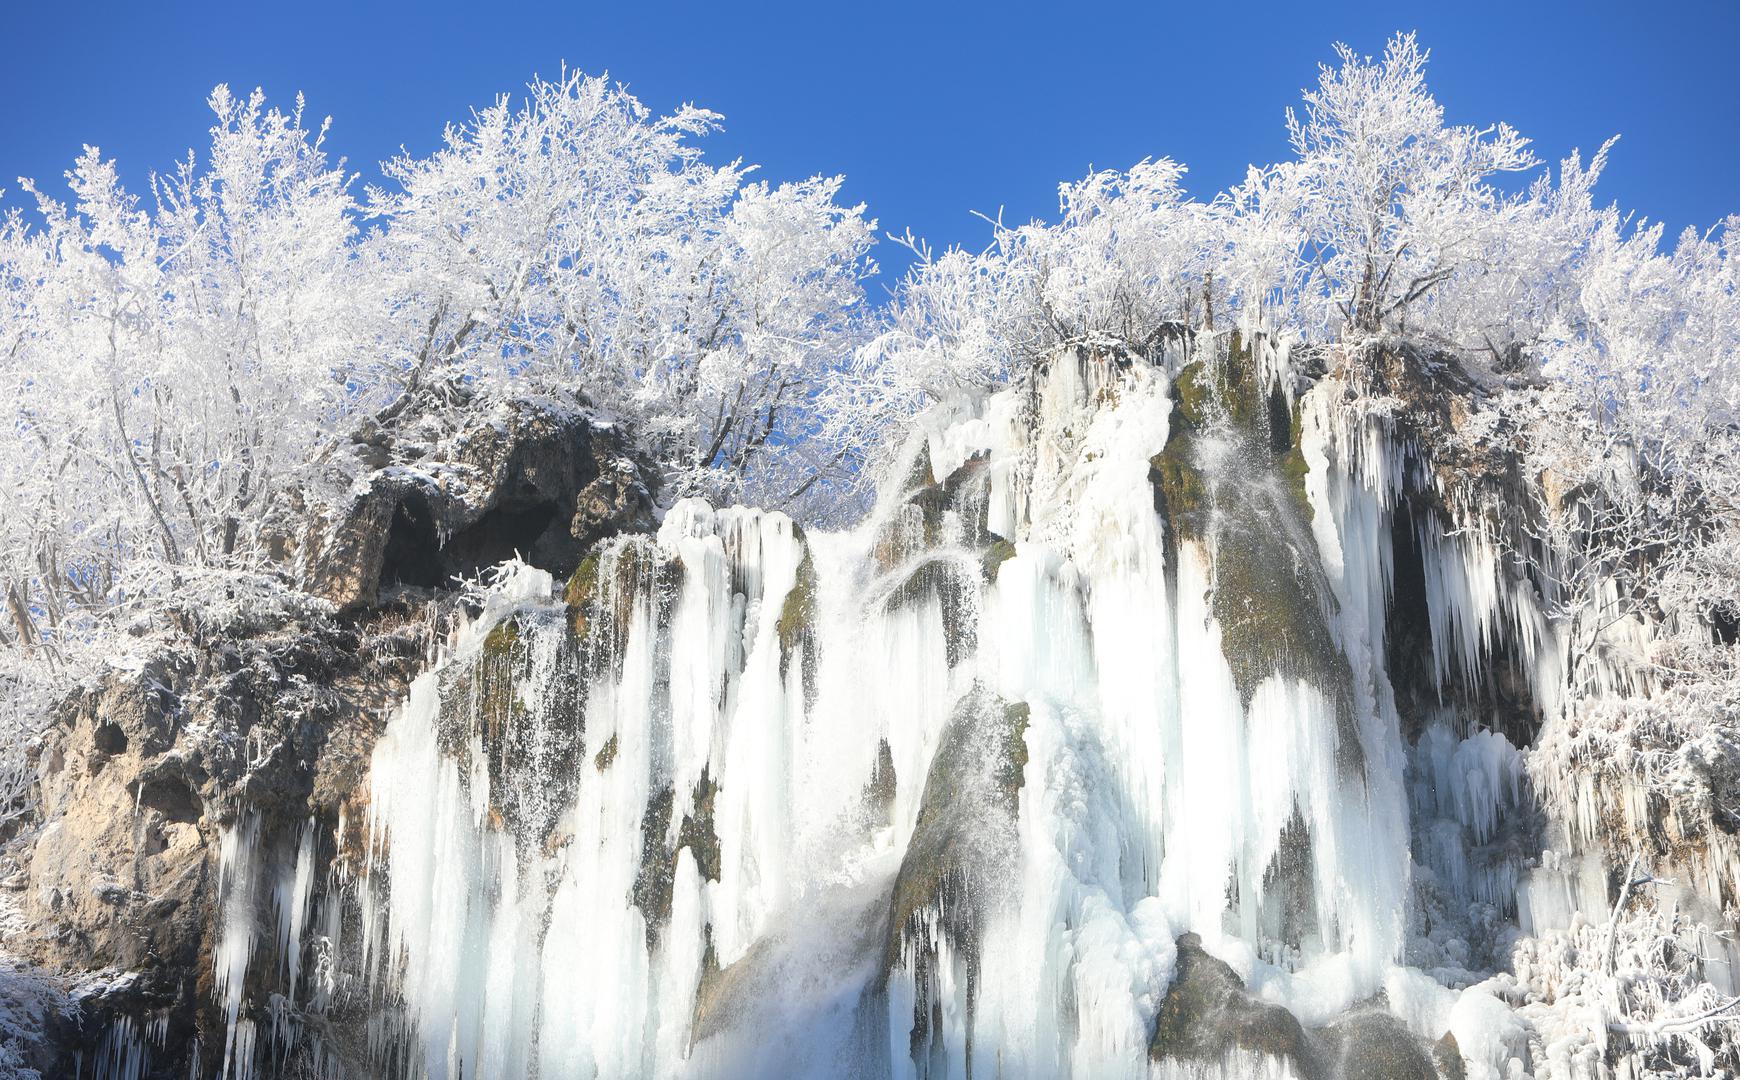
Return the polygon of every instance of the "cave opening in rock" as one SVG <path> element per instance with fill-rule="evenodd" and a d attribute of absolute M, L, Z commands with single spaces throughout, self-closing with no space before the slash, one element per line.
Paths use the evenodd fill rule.
<path fill-rule="evenodd" d="M 93 740 L 96 750 L 108 754 L 121 754 L 127 751 L 129 742 L 125 734 L 119 726 L 111 721 L 99 724 L 94 733 Z"/>
<path fill-rule="evenodd" d="M 1417 739 L 1431 710 L 1439 704 L 1432 668 L 1432 645 L 1424 564 L 1413 515 L 1405 499 L 1398 505 L 1392 517 L 1391 540 L 1393 554 L 1391 598 L 1385 624 L 1387 666 L 1405 739 L 1411 742 Z"/>
<path fill-rule="evenodd" d="M 1416 740 L 1433 713 L 1447 707 L 1456 712 L 1458 737 L 1465 737 L 1481 727 L 1499 732 L 1518 748 L 1532 745 L 1542 723 L 1529 668 L 1515 631 L 1507 619 L 1498 619 L 1491 639 L 1483 645 L 1477 671 L 1465 671 L 1460 657 L 1453 648 L 1443 686 L 1437 685 L 1433 669 L 1434 650 L 1425 563 L 1417 523 L 1420 511 L 1403 499 L 1392 516 L 1392 597 L 1386 616 L 1386 663 L 1405 739 Z"/>
<path fill-rule="evenodd" d="M 551 557 L 556 546 L 549 535 L 559 513 L 555 503 L 530 491 L 511 493 L 473 524 L 457 533 L 440 553 L 449 575 L 472 576 L 482 569 L 516 557 L 542 569 L 558 572 L 569 569 Z"/>
<path fill-rule="evenodd" d="M 431 512 L 426 500 L 414 493 L 402 499 L 394 512 L 382 558 L 380 581 L 382 587 L 398 585 L 432 588 L 444 585 L 446 578 L 440 556 L 440 543 Z"/>
<path fill-rule="evenodd" d="M 196 823 L 203 814 L 202 802 L 184 778 L 172 776 L 160 776 L 151 780 L 139 780 L 135 795 L 139 806 L 159 812 L 168 821 L 179 823 Z"/>
<path fill-rule="evenodd" d="M 1278 384 L 1271 388 L 1266 401 L 1268 417 L 1269 448 L 1272 453 L 1283 454 L 1292 448 L 1294 441 L 1292 426 L 1292 408 L 1282 388 Z"/>

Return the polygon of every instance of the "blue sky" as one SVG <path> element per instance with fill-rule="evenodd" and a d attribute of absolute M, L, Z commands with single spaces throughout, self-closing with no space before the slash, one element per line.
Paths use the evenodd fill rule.
<path fill-rule="evenodd" d="M 82 143 L 98 144 L 135 189 L 206 138 L 205 94 L 219 81 L 243 91 L 259 85 L 281 105 L 303 90 L 313 116 L 334 116 L 330 146 L 366 178 L 401 145 L 420 153 L 435 147 L 443 123 L 562 64 L 613 74 L 656 110 L 691 101 L 725 114 L 727 130 L 704 143 L 710 156 L 758 161 L 772 180 L 845 172 L 848 197 L 866 202 L 885 230 L 911 229 L 937 243 L 982 244 L 987 228 L 969 212 L 1003 210 L 1010 221 L 1055 214 L 1057 181 L 1159 155 L 1188 163 L 1191 189 L 1204 197 L 1242 176 L 1245 165 L 1286 154 L 1282 115 L 1340 39 L 1374 54 L 1394 29 L 1416 29 L 1433 52 L 1430 82 L 1453 122 L 1509 121 L 1535 139 L 1541 157 L 1554 161 L 1576 146 L 1589 153 L 1610 133 L 1623 136 L 1600 192 L 1676 231 L 1740 211 L 1740 85 L 1731 68 L 1740 49 L 1740 3 L 1697 0 L 1681 3 L 1347 3 L 960 4 L 889 2 L 872 4 L 432 3 L 396 8 L 369 5 L 29 4 L 8 0 L 0 81 L 0 184 L 16 202 L 15 175 L 35 176 L 53 191 Z M 890 269 L 904 263 L 886 243 L 879 254 Z"/>

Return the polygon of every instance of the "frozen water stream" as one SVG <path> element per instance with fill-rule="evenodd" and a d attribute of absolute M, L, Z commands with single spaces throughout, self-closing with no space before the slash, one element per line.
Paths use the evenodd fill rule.
<path fill-rule="evenodd" d="M 1318 401 L 1300 401 L 1305 504 L 1290 509 L 1281 484 L 1198 454 L 1208 526 L 1182 527 L 1179 507 L 1157 506 L 1152 472 L 1173 441 L 1172 378 L 1189 356 L 1148 367 L 1085 351 L 1060 355 L 1040 383 L 927 414 L 910 449 L 915 486 L 891 485 L 871 519 L 850 534 L 807 536 L 782 514 L 679 502 L 654 538 L 615 541 L 565 585 L 523 565 L 503 569 L 484 607 L 421 678 L 374 751 L 366 821 L 351 822 L 368 854 L 353 880 L 311 886 L 299 861 L 277 886 L 277 941 L 339 931 L 327 913 L 341 893 L 358 911 L 349 974 L 283 968 L 286 1000 L 302 1008 L 320 994 L 369 1002 L 376 1059 L 407 1075 L 449 1078 L 688 1076 L 1201 1076 L 1219 1067 L 1150 1062 L 1149 1039 L 1174 972 L 1176 936 L 1193 931 L 1260 996 L 1319 1026 L 1382 989 L 1423 1039 L 1449 1031 L 1459 993 L 1406 970 L 1414 821 L 1446 831 L 1432 872 L 1463 896 L 1515 899 L 1515 867 L 1456 863 L 1465 834 L 1484 844 L 1520 802 L 1517 754 L 1500 735 L 1431 728 L 1411 769 L 1385 661 L 1392 511 L 1405 467 L 1367 432 L 1346 430 Z M 1442 680 L 1477 663 L 1497 618 L 1531 631 L 1539 622 L 1478 549 L 1444 538 L 1428 579 L 1434 669 Z M 223 937 L 218 986 L 239 994 L 251 953 L 275 934 L 238 917 Z M 234 1076 L 270 1050 L 231 1004 Z M 226 874 L 253 874 L 246 821 L 226 842 Z M 1551 665 L 1551 635 L 1533 634 L 1531 660 Z M 1435 989 L 1404 1010 L 1409 977 Z M 1501 1069 L 1510 1051 L 1498 1045 L 1475 1069 Z M 1229 1065 L 1282 1077 L 1280 1062 Z M 1280 573 L 1280 598 L 1250 575 Z"/>

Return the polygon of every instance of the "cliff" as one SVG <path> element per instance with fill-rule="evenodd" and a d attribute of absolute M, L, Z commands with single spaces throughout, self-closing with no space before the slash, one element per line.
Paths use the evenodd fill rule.
<path fill-rule="evenodd" d="M 8 843 L 8 950 L 39 972 L 10 991 L 40 1024 L 11 1041 L 45 1075 L 120 1076 L 992 1076 L 1604 1077 L 1733 1065 L 1722 1012 L 1671 1030 L 1630 1010 L 1731 994 L 1732 761 L 1713 732 L 1700 783 L 1660 803 L 1610 795 L 1563 708 L 1570 641 L 1535 519 L 1556 495 L 1516 450 L 1497 399 L 1520 388 L 1396 339 L 1318 350 L 1232 332 L 1174 336 L 1147 353 L 1092 342 L 1062 347 L 1009 387 L 924 413 L 868 520 L 845 533 L 808 532 L 783 514 L 683 500 L 657 511 L 647 470 L 619 434 L 575 409 L 476 402 L 450 429 L 361 434 L 351 501 L 306 527 L 282 601 L 226 623 L 179 611 L 124 666 L 65 702 L 41 754 L 41 809 Z M 1656 938 L 1636 931 L 1641 892 L 1672 886 L 1676 907 Z"/>

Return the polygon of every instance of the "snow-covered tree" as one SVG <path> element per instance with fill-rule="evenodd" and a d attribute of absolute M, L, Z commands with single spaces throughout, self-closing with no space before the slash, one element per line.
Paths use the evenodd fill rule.
<path fill-rule="evenodd" d="M 690 107 L 660 118 L 608 81 L 574 74 L 533 84 L 519 104 L 505 97 L 447 132 L 445 147 L 427 158 L 398 157 L 360 205 L 349 175 L 325 153 L 326 125 L 305 125 L 301 102 L 289 113 L 217 88 L 209 153 L 152 182 L 148 201 L 123 190 L 114 164 L 88 148 L 68 174 L 69 202 L 24 182 L 36 212 L 13 211 L 0 226 L 0 382 L 13 415 L 0 465 L 0 584 L 5 596 L 4 642 L 49 664 L 75 664 L 130 610 L 148 610 L 164 596 L 230 602 L 258 590 L 306 515 L 329 497 L 331 457 L 360 422 L 393 424 L 412 409 L 442 408 L 443 389 L 461 381 L 583 401 L 632 427 L 666 471 L 668 492 L 775 502 L 816 491 L 813 475 L 849 476 L 852 451 L 822 439 L 817 390 L 856 344 L 873 222 L 839 200 L 839 177 L 776 185 L 749 181 L 749 166 L 704 164 L 691 138 L 717 126 L 715 115 Z"/>
<path fill-rule="evenodd" d="M 0 499 L 8 606 L 21 646 L 58 652 L 80 636 L 74 627 L 106 606 L 156 595 L 183 568 L 242 570 L 262 564 L 269 505 L 310 469 L 315 444 L 340 428 L 361 397 L 341 372 L 356 357 L 357 325 L 366 319 L 367 290 L 351 273 L 355 210 L 343 172 L 326 161 L 320 133 L 306 130 L 300 114 L 266 109 L 260 95 L 237 101 L 221 86 L 210 101 L 216 115 L 210 160 L 154 184 L 156 199 L 149 209 L 121 188 L 113 165 L 89 147 L 68 175 L 73 203 L 59 203 L 28 183 L 41 223 L 33 231 L 15 214 L 3 238 L 6 292 L 4 378 L 14 416 Z"/>
<path fill-rule="evenodd" d="M 777 186 L 746 182 L 748 166 L 705 164 L 690 139 L 716 128 L 718 116 L 690 106 L 661 118 L 605 78 L 569 73 L 556 82 L 535 81 L 520 106 L 505 97 L 446 132 L 445 147 L 425 160 L 404 156 L 386 166 L 396 189 L 370 191 L 371 210 L 388 222 L 360 252 L 371 274 L 388 283 L 391 319 L 381 346 L 399 368 L 400 396 L 385 418 L 431 379 L 515 377 L 540 388 L 577 388 L 600 407 L 632 422 L 683 493 L 780 495 L 759 477 L 773 447 L 798 445 L 812 426 L 810 388 L 852 348 L 874 223 L 836 201 L 842 180 L 819 178 Z"/>
<path fill-rule="evenodd" d="M 1317 89 L 1303 94 L 1303 115 L 1288 109 L 1287 128 L 1300 165 L 1297 181 L 1305 190 L 1300 202 L 1312 287 L 1353 331 L 1368 333 L 1405 324 L 1409 308 L 1445 280 L 1484 258 L 1522 202 L 1504 197 L 1489 181 L 1497 174 L 1531 169 L 1538 163 L 1524 138 L 1505 123 L 1482 129 L 1445 125 L 1442 109 L 1425 87 L 1424 69 L 1428 56 L 1411 33 L 1393 37 L 1380 60 L 1360 57 L 1345 45 L 1337 45 L 1340 67 L 1323 66 Z"/>

